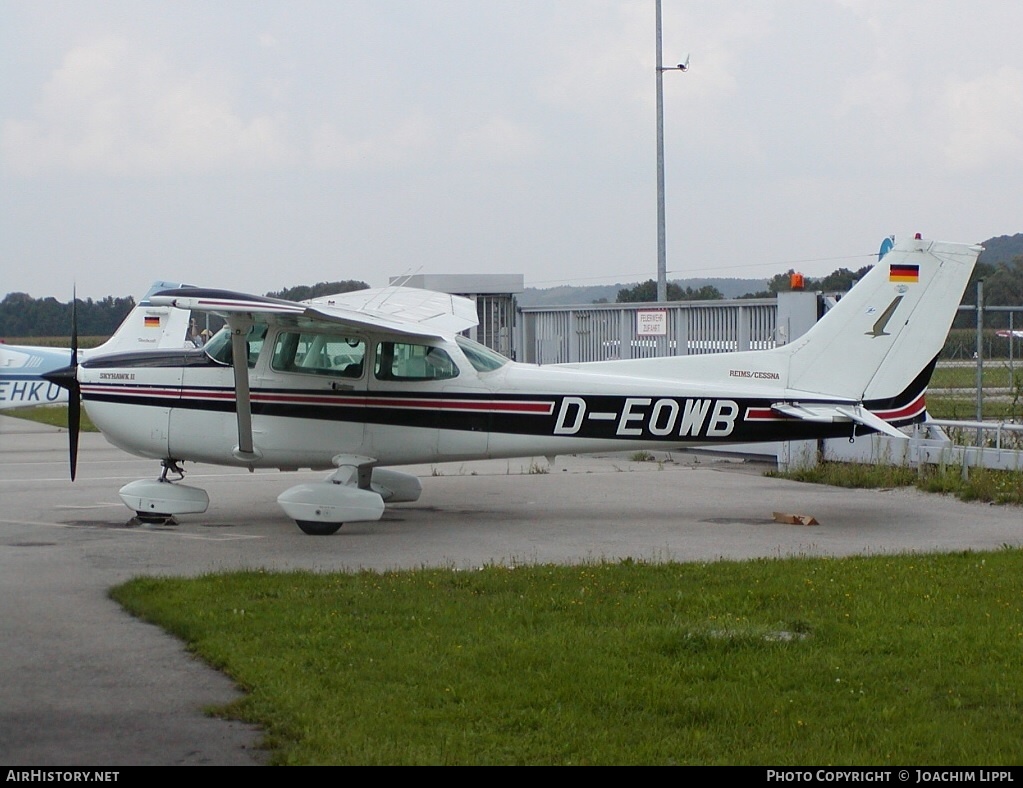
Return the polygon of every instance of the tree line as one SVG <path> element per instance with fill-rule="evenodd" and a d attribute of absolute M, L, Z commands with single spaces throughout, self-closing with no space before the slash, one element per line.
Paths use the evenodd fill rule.
<path fill-rule="evenodd" d="M 0 304 L 0 337 L 34 337 L 67 336 L 71 333 L 72 316 L 72 303 L 62 303 L 51 297 L 36 299 L 25 293 L 15 292 L 7 295 Z M 101 300 L 83 299 L 76 300 L 76 314 L 79 334 L 83 336 L 111 335 L 135 305 L 133 297 L 107 297 Z"/>
<path fill-rule="evenodd" d="M 978 280 L 984 279 L 984 301 L 986 306 L 1023 306 L 1023 233 L 984 241 L 986 251 L 981 255 L 961 302 L 970 305 L 975 304 Z M 36 299 L 24 293 L 9 293 L 0 304 L 0 337 L 69 336 L 71 324 L 71 303 L 60 303 L 52 297 Z M 133 297 L 107 297 L 99 301 L 77 300 L 77 316 L 80 336 L 110 336 L 135 304 Z M 296 301 L 369 288 L 368 284 L 358 280 L 343 280 L 291 287 L 269 292 L 266 296 Z M 854 271 L 843 267 L 822 278 L 804 278 L 804 290 L 834 293 L 846 292 L 872 268 L 868 265 Z M 708 285 L 698 288 L 684 287 L 669 281 L 667 288 L 668 301 L 719 300 L 724 297 L 718 288 Z M 633 287 L 620 289 L 617 303 L 656 302 L 656 282 L 651 279 Z M 791 275 L 795 272 L 790 270 L 771 277 L 766 290 L 747 294 L 743 298 L 770 297 L 791 289 Z M 960 313 L 956 319 L 955 327 L 968 327 L 976 323 L 972 313 Z M 1004 327 L 1009 322 L 1006 314 L 993 313 L 987 324 L 992 327 Z"/>

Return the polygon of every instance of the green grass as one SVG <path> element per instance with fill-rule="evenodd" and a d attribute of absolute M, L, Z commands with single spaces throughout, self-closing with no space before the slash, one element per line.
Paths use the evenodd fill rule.
<path fill-rule="evenodd" d="M 51 336 L 47 337 L 5 337 L 4 342 L 9 345 L 21 345 L 37 347 L 47 347 L 70 348 L 71 341 L 69 336 Z M 85 349 L 95 348 L 111 337 L 105 335 L 79 336 L 79 349 Z"/>
<path fill-rule="evenodd" d="M 9 345 L 28 345 L 45 348 L 71 348 L 71 337 L 4 337 L 3 341 Z M 85 350 L 98 347 L 108 340 L 108 336 L 98 335 L 98 336 L 78 337 L 78 345 L 80 349 Z"/>
<path fill-rule="evenodd" d="M 68 410 L 66 405 L 42 405 L 30 407 L 5 410 L 3 415 L 24 419 L 67 429 Z M 81 423 L 80 427 L 82 432 L 99 432 L 86 413 L 83 409 L 81 413 Z"/>
<path fill-rule="evenodd" d="M 973 421 L 976 417 L 975 395 L 971 392 L 964 392 L 962 397 L 938 395 L 928 392 L 926 396 L 927 411 L 934 419 L 961 420 Z M 1010 402 L 994 401 L 987 399 L 982 404 L 982 413 L 988 420 L 1010 420 L 1021 410 Z"/>
<path fill-rule="evenodd" d="M 246 692 L 244 698 L 214 713 L 263 726 L 270 762 L 278 764 L 986 764 L 1016 764 L 1023 758 L 1019 721 L 1023 703 L 1023 552 L 1006 549 L 992 553 L 676 564 L 607 563 L 569 567 L 548 566 L 339 574 L 243 572 L 188 579 L 140 578 L 114 589 L 111 595 L 131 611 L 181 636 L 193 651 L 232 676 Z"/>
<path fill-rule="evenodd" d="M 928 410 L 934 418 L 956 420 L 972 420 L 976 418 L 976 366 L 962 367 L 940 367 L 935 370 L 930 382 L 927 397 Z M 984 398 L 982 402 L 983 418 L 987 420 L 1016 421 L 1023 419 L 1023 361 L 1017 359 L 1011 369 L 1006 359 L 994 360 L 985 360 L 983 375 Z"/>
<path fill-rule="evenodd" d="M 1017 359 L 1011 370 L 1006 360 L 985 360 L 982 377 L 984 388 L 1002 388 L 1020 385 L 1023 374 L 1023 360 Z M 976 369 L 974 365 L 965 367 L 938 367 L 934 372 L 929 383 L 930 388 L 964 388 L 973 391 L 976 387 Z"/>
<path fill-rule="evenodd" d="M 765 475 L 798 481 L 852 488 L 888 488 L 913 486 L 928 492 L 951 494 L 965 501 L 982 501 L 998 504 L 1023 504 L 1023 471 L 999 470 L 976 467 L 967 468 L 965 475 L 959 464 L 927 465 L 920 469 L 898 466 L 832 462 L 822 462 L 818 466 L 783 472 L 771 471 Z"/>
<path fill-rule="evenodd" d="M 795 469 L 790 471 L 766 471 L 766 476 L 804 482 L 837 486 L 849 488 L 888 488 L 910 486 L 916 485 L 918 477 L 917 470 L 908 467 L 877 464 L 871 464 L 828 462 L 821 462 L 815 466 Z"/>
<path fill-rule="evenodd" d="M 933 394 L 928 392 L 926 399 L 928 413 L 935 419 L 962 420 L 969 421 L 976 420 L 976 403 L 974 391 L 964 391 L 960 397 Z M 1015 399 L 995 399 L 988 395 L 982 400 L 982 416 L 984 421 L 1023 422 L 1023 397 Z"/>

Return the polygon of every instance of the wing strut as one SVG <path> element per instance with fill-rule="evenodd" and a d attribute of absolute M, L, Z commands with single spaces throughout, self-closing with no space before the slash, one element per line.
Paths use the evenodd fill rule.
<path fill-rule="evenodd" d="M 235 457 L 242 460 L 254 460 L 259 456 L 254 450 L 252 432 L 251 405 L 249 378 L 247 335 L 252 323 L 229 318 L 228 322 L 232 333 L 232 357 L 234 374 L 238 436 L 238 445 L 233 452 Z"/>

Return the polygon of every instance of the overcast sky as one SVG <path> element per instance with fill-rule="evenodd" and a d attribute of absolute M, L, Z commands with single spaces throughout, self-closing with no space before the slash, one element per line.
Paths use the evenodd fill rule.
<path fill-rule="evenodd" d="M 254 292 L 327 280 L 362 279 L 376 286 L 401 273 L 523 273 L 527 286 L 631 282 L 656 276 L 654 0 L 173 0 L 0 0 L 0 295 L 16 291 L 68 300 L 73 279 L 80 297 L 141 294 L 155 278 Z M 689 72 L 664 74 L 668 276 L 769 276 L 792 267 L 813 275 L 865 265 L 888 233 L 970 242 L 1023 230 L 1023 5 L 1017 0 L 663 0 L 664 64 L 691 57 Z"/>

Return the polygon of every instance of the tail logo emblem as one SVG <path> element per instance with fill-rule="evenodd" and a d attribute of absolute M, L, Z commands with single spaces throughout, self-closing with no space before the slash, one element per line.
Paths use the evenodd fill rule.
<path fill-rule="evenodd" d="M 898 295 L 889 305 L 880 316 L 874 324 L 871 330 L 864 334 L 873 337 L 889 336 L 891 334 L 884 330 L 898 307 L 904 296 Z"/>

